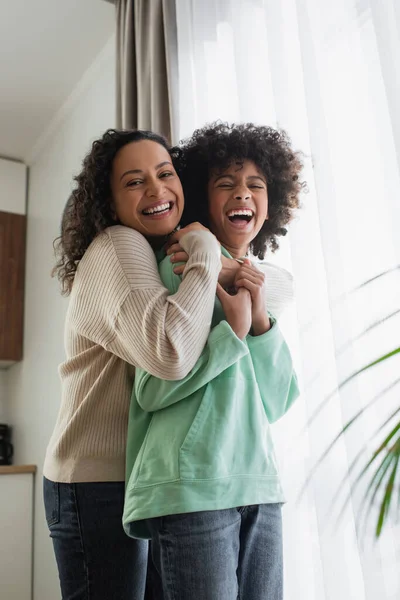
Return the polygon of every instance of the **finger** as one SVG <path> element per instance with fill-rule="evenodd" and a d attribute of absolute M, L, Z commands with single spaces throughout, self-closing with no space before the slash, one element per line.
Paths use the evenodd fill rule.
<path fill-rule="evenodd" d="M 167 254 L 170 255 L 177 252 L 183 251 L 183 249 L 179 243 L 174 243 L 170 245 L 169 245 L 167 250 Z"/>
<path fill-rule="evenodd" d="M 243 262 L 243 265 L 251 265 L 252 267 L 252 262 L 249 260 L 251 259 L 245 258 Z"/>
<path fill-rule="evenodd" d="M 218 282 L 217 284 L 217 288 L 216 293 L 218 298 L 221 302 L 222 303 L 228 298 L 230 298 L 230 296 Z"/>
<path fill-rule="evenodd" d="M 189 257 L 187 253 L 183 251 L 179 252 L 177 252 L 171 255 L 170 260 L 173 263 L 185 262 L 186 263 L 188 261 Z"/>
<path fill-rule="evenodd" d="M 170 248 L 173 245 L 177 243 L 179 243 L 179 241 L 182 235 L 182 230 L 183 229 L 179 230 L 170 235 L 167 242 L 167 246 Z"/>
<path fill-rule="evenodd" d="M 186 265 L 178 265 L 180 266 L 176 266 L 173 268 L 173 272 L 178 275 L 184 274 L 183 273 Z"/>
<path fill-rule="evenodd" d="M 259 275 L 251 272 L 242 271 L 238 273 L 237 273 L 234 280 L 234 284 L 241 279 L 247 279 L 258 285 L 260 288 L 264 286 L 265 282 L 265 280 L 263 276 L 260 277 Z"/>
<path fill-rule="evenodd" d="M 265 278 L 265 274 L 256 267 L 253 265 L 242 265 L 239 270 L 239 272 L 242 271 L 248 273 L 252 273 L 261 277 L 261 278 Z"/>
<path fill-rule="evenodd" d="M 264 280 L 261 276 L 261 278 L 256 274 L 252 273 L 252 272 L 248 273 L 244 271 L 240 271 L 235 278 L 235 285 L 237 285 L 237 282 L 243 279 L 246 279 L 250 281 L 259 287 L 263 287 L 264 281 Z"/>
<path fill-rule="evenodd" d="M 247 279 L 242 279 L 237 282 L 236 281 L 236 285 L 239 289 L 239 291 L 244 288 L 249 291 L 251 296 L 253 300 L 256 298 L 260 291 L 260 287 Z"/>
<path fill-rule="evenodd" d="M 244 286 L 240 286 L 238 290 L 237 289 L 236 297 L 245 296 L 251 296 L 251 294 L 249 290 Z"/>
<path fill-rule="evenodd" d="M 263 273 L 249 269 L 246 269 L 242 268 L 237 272 L 236 277 L 237 279 L 241 276 L 246 277 L 251 277 L 258 280 L 263 281 L 264 281 L 265 277 Z"/>

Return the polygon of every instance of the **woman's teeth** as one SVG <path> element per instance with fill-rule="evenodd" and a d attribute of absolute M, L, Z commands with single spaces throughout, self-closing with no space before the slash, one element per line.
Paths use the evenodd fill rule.
<path fill-rule="evenodd" d="M 169 202 L 162 204 L 152 208 L 146 209 L 142 211 L 144 215 L 148 215 L 158 213 L 160 213 L 171 209 L 170 202 Z"/>

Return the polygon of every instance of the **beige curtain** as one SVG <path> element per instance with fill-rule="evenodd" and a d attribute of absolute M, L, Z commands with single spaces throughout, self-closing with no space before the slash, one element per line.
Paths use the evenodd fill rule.
<path fill-rule="evenodd" d="M 177 108 L 174 98 L 177 76 L 177 54 L 175 0 L 116 0 L 117 34 L 117 126 L 121 128 L 148 129 L 164 135 L 172 142 L 176 142 L 174 114 Z"/>

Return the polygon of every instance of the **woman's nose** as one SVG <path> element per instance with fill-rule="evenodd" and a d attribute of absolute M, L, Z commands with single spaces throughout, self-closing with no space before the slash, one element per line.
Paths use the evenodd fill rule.
<path fill-rule="evenodd" d="M 146 194 L 149 197 L 160 197 L 163 195 L 164 191 L 164 187 L 163 182 L 158 179 L 155 180 L 150 182 L 149 183 L 147 187 Z"/>

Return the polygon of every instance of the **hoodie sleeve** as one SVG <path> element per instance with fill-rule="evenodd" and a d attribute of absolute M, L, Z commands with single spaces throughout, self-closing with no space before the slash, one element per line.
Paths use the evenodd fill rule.
<path fill-rule="evenodd" d="M 243 357 L 248 354 L 248 346 L 237 337 L 227 322 L 223 321 L 211 331 L 204 350 L 191 372 L 183 379 L 179 381 L 168 381 L 154 377 L 141 369 L 136 369 L 135 380 L 135 396 L 138 403 L 144 411 L 151 412 L 163 409 L 186 398 L 207 384 Z"/>
<path fill-rule="evenodd" d="M 262 335 L 254 337 L 249 335 L 246 339 L 252 360 L 256 378 L 268 420 L 271 424 L 281 418 L 289 409 L 299 395 L 297 377 L 294 371 L 290 350 L 277 324 L 275 321 L 269 331 Z"/>

